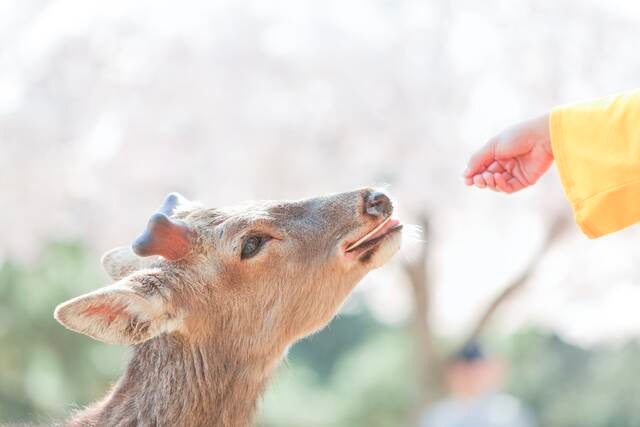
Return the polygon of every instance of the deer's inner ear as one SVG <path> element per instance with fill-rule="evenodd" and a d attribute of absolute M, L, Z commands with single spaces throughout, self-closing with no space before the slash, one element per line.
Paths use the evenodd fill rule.
<path fill-rule="evenodd" d="M 55 310 L 54 317 L 64 326 L 69 329 L 89 336 L 100 341 L 117 344 L 133 344 L 145 341 L 163 332 L 170 332 L 174 326 L 163 299 L 158 295 L 141 295 L 129 287 L 120 282 L 76 298 L 59 305 Z"/>

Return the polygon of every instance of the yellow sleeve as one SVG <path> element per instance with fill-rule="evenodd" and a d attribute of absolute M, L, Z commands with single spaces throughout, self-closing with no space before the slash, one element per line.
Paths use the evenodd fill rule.
<path fill-rule="evenodd" d="M 594 238 L 619 230 L 640 221 L 640 90 L 629 93 L 574 106 L 555 108 L 550 115 L 550 129 L 552 150 L 567 197 L 573 209 L 576 221 L 587 236 Z"/>

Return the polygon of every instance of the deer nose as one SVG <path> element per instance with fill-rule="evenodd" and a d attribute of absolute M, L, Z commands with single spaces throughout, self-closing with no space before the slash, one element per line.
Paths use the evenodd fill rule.
<path fill-rule="evenodd" d="M 392 203 L 388 196 L 381 192 L 375 191 L 368 194 L 365 199 L 365 212 L 370 215 L 375 216 L 380 216 L 387 217 L 391 215 L 393 208 Z"/>

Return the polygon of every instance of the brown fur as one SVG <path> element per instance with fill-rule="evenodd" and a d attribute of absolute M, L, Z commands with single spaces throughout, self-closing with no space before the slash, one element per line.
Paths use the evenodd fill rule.
<path fill-rule="evenodd" d="M 56 319 L 69 328 L 107 342 L 133 344 L 133 355 L 123 376 L 104 399 L 72 417 L 66 424 L 70 426 L 210 426 L 243 427 L 251 423 L 258 398 L 265 388 L 269 375 L 293 342 L 320 329 L 330 321 L 354 286 L 368 271 L 385 263 L 399 247 L 400 235 L 394 232 L 377 246 L 346 256 L 344 249 L 381 221 L 382 217 L 367 213 L 365 202 L 370 189 L 292 202 L 259 202 L 235 208 L 207 209 L 192 206 L 172 216 L 187 224 L 193 235 L 189 255 L 175 263 L 159 257 L 149 260 L 137 257 L 127 247 L 111 251 L 102 258 L 105 268 L 117 283 L 63 304 L 56 309 Z M 246 259 L 239 258 L 244 237 L 256 233 L 273 237 L 256 256 Z"/>

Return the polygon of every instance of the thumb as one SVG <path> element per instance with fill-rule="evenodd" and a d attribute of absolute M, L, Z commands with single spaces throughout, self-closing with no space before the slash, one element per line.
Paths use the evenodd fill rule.
<path fill-rule="evenodd" d="M 487 143 L 475 153 L 472 156 L 467 165 L 467 167 L 463 174 L 465 178 L 471 177 L 484 170 L 495 160 L 495 149 L 496 141 L 492 140 Z"/>

